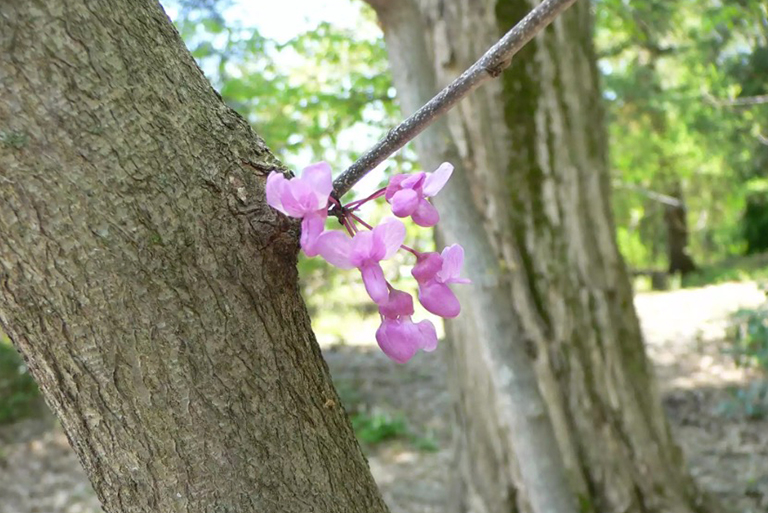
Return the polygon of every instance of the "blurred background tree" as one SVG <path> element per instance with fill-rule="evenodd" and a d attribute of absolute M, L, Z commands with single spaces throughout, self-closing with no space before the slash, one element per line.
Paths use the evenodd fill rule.
<path fill-rule="evenodd" d="M 623 254 L 631 267 L 690 272 L 694 266 L 675 260 L 681 256 L 671 245 L 686 246 L 669 233 L 688 237 L 686 253 L 693 261 L 709 265 L 730 256 L 763 251 L 768 247 L 766 168 L 768 156 L 768 96 L 768 62 L 766 5 L 759 1 L 717 2 L 660 1 L 626 2 L 618 0 L 600 0 L 596 2 L 597 26 L 596 41 L 601 58 L 600 66 L 604 79 L 604 96 L 608 106 L 611 143 L 611 160 L 617 192 L 614 196 L 618 240 Z M 667 200 L 678 200 L 685 209 L 683 216 L 674 215 L 675 206 Z"/>

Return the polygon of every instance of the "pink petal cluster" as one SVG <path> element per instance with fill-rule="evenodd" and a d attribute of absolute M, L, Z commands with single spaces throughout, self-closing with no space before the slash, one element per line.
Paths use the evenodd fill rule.
<path fill-rule="evenodd" d="M 463 247 L 457 244 L 453 244 L 443 250 L 441 254 L 434 252 L 421 254 L 417 259 L 417 263 L 412 270 L 412 274 L 419 285 L 418 297 L 423 306 L 431 313 L 446 318 L 455 318 L 460 312 L 460 303 L 455 295 L 448 285 L 452 283 L 467 284 L 471 281 L 459 276 L 463 265 L 464 255 Z"/>
<path fill-rule="evenodd" d="M 410 319 L 414 312 L 412 295 L 399 290 L 391 289 L 385 302 L 379 305 L 379 310 L 382 317 L 382 323 L 376 333 L 377 342 L 384 353 L 395 362 L 404 363 L 411 359 L 419 349 L 430 352 L 435 350 L 438 342 L 435 327 L 430 321 L 426 320 L 416 323 Z"/>
<path fill-rule="evenodd" d="M 370 231 L 358 231 L 351 239 L 338 231 L 327 231 L 318 238 L 316 245 L 319 254 L 330 263 L 344 269 L 356 268 L 360 269 L 365 287 L 371 299 L 378 304 L 387 300 L 387 283 L 379 262 L 391 258 L 397 251 L 404 241 L 406 229 L 402 222 L 393 218 L 389 218 Z"/>
<path fill-rule="evenodd" d="M 287 180 L 282 173 L 274 171 L 268 176 L 266 186 L 267 203 L 277 210 L 289 216 L 302 219 L 301 236 L 300 244 L 305 253 L 309 256 L 314 256 L 318 254 L 314 247 L 317 238 L 323 231 L 327 213 L 329 198 L 333 188 L 331 167 L 325 162 L 321 162 L 305 167 L 300 177 Z"/>
<path fill-rule="evenodd" d="M 389 218 L 373 228 L 353 213 L 363 204 L 384 195 L 397 217 L 411 217 L 416 224 L 426 227 L 434 226 L 439 220 L 439 213 L 427 199 L 437 194 L 445 185 L 454 170 L 452 164 L 444 163 L 433 173 L 418 173 L 395 175 L 387 186 L 364 199 L 341 206 L 334 200 L 341 212 L 339 216 L 349 235 L 339 231 L 324 231 L 332 188 L 331 168 L 325 161 L 304 168 L 300 177 L 288 180 L 281 173 L 273 172 L 268 176 L 266 186 L 267 201 L 270 206 L 289 216 L 302 219 L 301 247 L 308 256 L 320 255 L 330 263 L 344 269 L 359 268 L 368 295 L 378 306 L 382 322 L 376 333 L 377 342 L 384 353 L 395 362 L 404 363 L 411 359 L 419 349 L 429 352 L 437 348 L 437 335 L 434 325 L 428 320 L 413 322 L 414 309 L 412 295 L 396 289 L 387 282 L 380 262 L 392 258 L 401 246 L 418 257 L 412 273 L 418 284 L 418 299 L 428 311 L 445 318 L 457 317 L 461 308 L 459 301 L 448 285 L 469 283 L 469 280 L 459 277 L 464 258 L 463 248 L 457 244 L 447 247 L 439 254 L 435 252 L 421 253 L 403 245 L 406 233 L 404 224 L 396 218 Z M 359 229 L 357 222 L 369 229 Z"/>
<path fill-rule="evenodd" d="M 448 163 L 442 163 L 435 172 L 431 173 L 420 172 L 411 174 L 402 174 L 393 176 L 386 190 L 385 197 L 392 207 L 393 213 L 398 217 L 411 217 L 416 224 L 423 227 L 432 227 L 439 221 L 439 214 L 437 210 L 426 198 L 434 196 L 445 186 L 453 171 L 453 166 Z"/>

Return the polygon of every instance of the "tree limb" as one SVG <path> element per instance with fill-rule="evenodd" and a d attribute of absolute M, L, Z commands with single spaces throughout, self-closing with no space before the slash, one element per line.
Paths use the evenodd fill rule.
<path fill-rule="evenodd" d="M 619 181 L 614 181 L 614 187 L 620 188 L 637 192 L 651 199 L 672 207 L 684 207 L 684 202 L 674 197 L 653 191 L 631 184 Z"/>
<path fill-rule="evenodd" d="M 722 106 L 748 106 L 768 103 L 768 94 L 764 95 L 759 95 L 734 98 L 718 98 L 708 95 L 704 98 L 713 105 Z"/>
<path fill-rule="evenodd" d="M 519 22 L 474 64 L 417 111 L 393 129 L 388 134 L 347 169 L 334 182 L 334 196 L 339 198 L 345 194 L 364 176 L 375 167 L 418 135 L 440 116 L 448 111 L 459 101 L 485 81 L 499 76 L 503 70 L 511 64 L 512 57 L 539 32 L 548 25 L 561 13 L 577 0 L 545 0 Z"/>

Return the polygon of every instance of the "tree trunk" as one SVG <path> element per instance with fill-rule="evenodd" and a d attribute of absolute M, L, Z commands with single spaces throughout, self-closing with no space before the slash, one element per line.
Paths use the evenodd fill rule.
<path fill-rule="evenodd" d="M 296 270 L 298 226 L 265 205 L 264 186 L 266 172 L 280 165 L 244 120 L 225 106 L 207 83 L 158 3 L 147 0 L 114 1 L 72 0 L 68 2 L 13 0 L 3 3 L 0 28 L 0 325 L 24 356 L 47 401 L 58 416 L 107 512 L 382 512 L 386 510 L 334 390 L 299 293 Z"/>
<path fill-rule="evenodd" d="M 454 511 L 492 513 L 516 511 L 549 512 L 532 500 L 530 477 L 523 471 L 530 456 L 513 420 L 521 412 L 509 397 L 517 392 L 505 374 L 524 347 L 531 353 L 538 384 L 567 474 L 568 485 L 583 512 L 679 512 L 710 511 L 685 472 L 680 452 L 672 441 L 644 349 L 626 270 L 616 248 L 610 206 L 605 137 L 591 36 L 590 2 L 579 2 L 517 56 L 501 80 L 479 89 L 450 116 L 450 135 L 435 128 L 416 141 L 423 167 L 432 168 L 442 159 L 455 159 L 461 179 L 435 199 L 444 215 L 438 226 L 439 239 L 467 244 L 467 255 L 486 252 L 501 265 L 503 276 L 473 275 L 476 284 L 458 291 L 467 307 L 457 319 L 448 323 L 450 363 L 460 430 L 457 442 L 457 500 L 451 501 Z M 410 113 L 436 92 L 434 82 L 442 86 L 468 66 L 536 4 L 519 0 L 408 0 L 389 2 L 371 1 L 383 26 L 398 94 L 404 112 Z M 490 278 L 508 282 L 508 297 L 495 297 L 490 312 L 476 298 Z M 499 315 L 498 308 L 505 308 L 506 331 L 489 331 Z M 457 204 L 466 213 L 468 203 L 482 214 L 476 218 L 457 213 Z M 414 11 L 399 17 L 390 12 L 407 4 Z"/>
<path fill-rule="evenodd" d="M 669 274 L 679 273 L 683 276 L 692 272 L 696 271 L 697 268 L 687 249 L 689 237 L 688 236 L 687 211 L 683 202 L 682 188 L 678 182 L 673 188 L 670 195 L 680 201 L 680 204 L 674 205 L 665 204 L 664 209 L 664 217 L 667 230 L 667 246 L 669 266 L 668 271 Z"/>
<path fill-rule="evenodd" d="M 472 384 L 458 382 L 457 394 L 486 392 L 468 415 L 478 415 L 470 423 L 464 414 L 458 418 L 464 432 L 474 431 L 477 437 L 461 442 L 473 444 L 473 451 L 483 455 L 472 470 L 476 479 L 469 487 L 459 480 L 453 485 L 450 503 L 461 508 L 478 495 L 477 488 L 496 505 L 494 511 L 513 511 L 516 499 L 532 505 L 536 512 L 567 513 L 575 512 L 576 502 L 568 484 L 556 438 L 547 414 L 546 405 L 539 391 L 527 344 L 521 343 L 509 344 L 510 339 L 522 342 L 525 336 L 521 320 L 514 310 L 510 279 L 504 262 L 497 258 L 490 237 L 480 228 L 483 224 L 482 212 L 474 204 L 468 176 L 460 169 L 441 193 L 443 238 L 466 245 L 465 269 L 473 284 L 460 290 L 463 323 L 448 326 L 463 340 L 477 340 L 481 343 L 468 349 L 472 356 L 467 363 L 451 358 L 449 374 L 462 372 L 462 364 L 474 365 L 478 371 Z M 424 37 L 426 28 L 416 4 L 409 0 L 367 0 L 376 10 L 384 30 L 392 70 L 403 110 L 411 113 L 428 99 L 435 89 L 435 78 Z M 434 170 L 443 160 L 458 163 L 462 160 L 453 144 L 446 120 L 439 120 L 417 139 L 416 143 L 423 167 Z M 512 483 L 520 480 L 525 483 L 519 498 Z M 512 445 L 516 446 L 517 461 L 510 457 Z"/>

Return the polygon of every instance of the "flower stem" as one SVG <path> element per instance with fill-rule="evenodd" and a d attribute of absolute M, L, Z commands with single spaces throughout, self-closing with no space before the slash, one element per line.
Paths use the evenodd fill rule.
<path fill-rule="evenodd" d="M 386 191 L 386 187 L 375 192 L 364 199 L 360 200 L 353 201 L 344 206 L 344 208 L 350 211 L 356 210 L 360 207 L 367 202 L 377 198 L 383 195 Z"/>
<path fill-rule="evenodd" d="M 411 253 L 418 258 L 419 257 L 421 256 L 421 253 L 405 245 L 402 245 L 399 247 Z"/>
<path fill-rule="evenodd" d="M 342 218 L 342 223 L 345 228 L 348 232 L 351 237 L 353 237 L 357 230 L 351 221 L 345 217 Z"/>
<path fill-rule="evenodd" d="M 358 222 L 368 229 L 373 231 L 373 227 L 367 223 L 359 217 L 351 212 L 348 212 L 349 217 L 354 220 Z"/>

